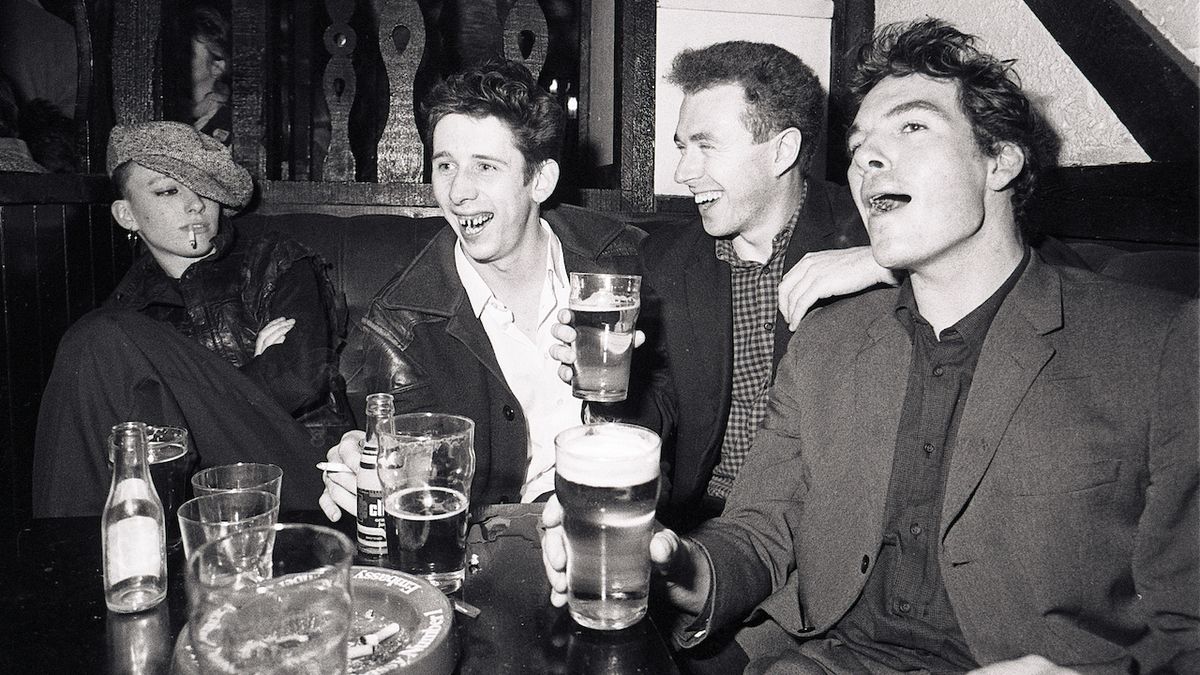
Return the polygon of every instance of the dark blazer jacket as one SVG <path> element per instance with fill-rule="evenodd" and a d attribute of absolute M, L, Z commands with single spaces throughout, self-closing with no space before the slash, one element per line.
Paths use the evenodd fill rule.
<path fill-rule="evenodd" d="M 401 263 L 401 271 L 378 292 L 361 323 L 351 336 L 348 387 L 353 392 L 392 392 L 397 412 L 433 411 L 462 415 L 475 421 L 476 470 L 471 491 L 472 509 L 496 503 L 519 501 L 528 461 L 528 427 L 519 403 L 506 382 L 482 323 L 475 315 L 455 268 L 453 252 L 457 237 L 448 225 L 439 229 L 427 244 Z M 542 214 L 560 240 L 567 271 L 638 273 L 638 246 L 644 232 L 577 207 L 562 206 Z"/>
<path fill-rule="evenodd" d="M 657 229 L 643 243 L 643 312 L 650 313 L 638 326 L 647 325 L 648 336 L 665 365 L 665 372 L 650 388 L 652 405 L 643 407 L 641 414 L 645 425 L 659 429 L 664 437 L 664 453 L 670 464 L 664 516 L 670 522 L 672 512 L 685 513 L 703 496 L 712 471 L 718 460 L 730 407 L 733 347 L 731 271 L 728 265 L 715 257 L 715 238 L 707 234 L 698 220 Z M 869 240 L 847 188 L 809 178 L 807 196 L 785 256 L 785 270 L 789 270 L 808 252 L 869 244 Z M 792 336 L 785 321 L 778 314 L 774 326 L 775 341 L 773 368 L 778 364 Z M 655 307 L 647 307 L 646 296 L 652 297 Z"/>
<path fill-rule="evenodd" d="M 1049 266 L 1036 255 L 996 315 L 984 344 L 960 425 L 946 485 L 939 536 L 941 573 L 964 636 L 977 661 L 984 664 L 1036 652 L 1061 665 L 1091 666 L 1086 672 L 1151 672 L 1174 659 L 1176 673 L 1200 666 L 1200 519 L 1197 424 L 1197 307 L 1195 301 L 1116 281 L 1086 271 Z M 786 630 L 799 637 L 820 635 L 844 616 L 867 581 L 881 545 L 884 510 L 911 353 L 911 341 L 894 317 L 895 289 L 885 289 L 832 305 L 803 321 L 793 341 L 807 348 L 789 350 L 777 377 L 768 418 L 735 485 L 724 516 L 701 527 L 694 536 L 709 551 L 716 574 L 713 623 L 724 626 L 749 614 L 758 602 Z"/>

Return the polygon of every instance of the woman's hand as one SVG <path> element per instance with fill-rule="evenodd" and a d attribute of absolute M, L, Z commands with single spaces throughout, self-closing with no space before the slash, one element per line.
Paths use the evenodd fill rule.
<path fill-rule="evenodd" d="M 269 322 L 261 329 L 256 337 L 254 357 L 261 355 L 268 347 L 284 342 L 287 334 L 295 325 L 296 320 L 280 317 Z"/>

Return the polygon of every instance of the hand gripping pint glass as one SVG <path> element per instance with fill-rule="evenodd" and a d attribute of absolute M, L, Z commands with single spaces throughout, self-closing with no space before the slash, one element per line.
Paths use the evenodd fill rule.
<path fill-rule="evenodd" d="M 568 602 L 571 618 L 585 627 L 604 630 L 621 629 L 637 623 L 646 613 L 650 571 L 649 548 L 659 487 L 660 438 L 645 428 L 625 424 L 605 423 L 569 428 L 556 436 L 556 493 L 563 509 L 563 522 L 567 543 Z"/>
<path fill-rule="evenodd" d="M 576 331 L 573 393 L 575 397 L 591 401 L 606 402 L 623 401 L 627 396 L 636 322 L 640 307 L 640 276 L 593 273 L 571 273 L 569 307 L 573 314 L 573 325 Z"/>

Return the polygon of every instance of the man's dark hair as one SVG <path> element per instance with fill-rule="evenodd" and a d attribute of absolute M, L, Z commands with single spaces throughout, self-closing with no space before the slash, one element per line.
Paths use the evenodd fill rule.
<path fill-rule="evenodd" d="M 802 146 L 797 162 L 802 173 L 806 173 L 817 146 L 826 104 L 825 92 L 813 70 L 791 52 L 773 44 L 742 41 L 731 41 L 683 51 L 674 58 L 668 80 L 682 89 L 685 95 L 725 84 L 734 84 L 742 87 L 747 108 L 742 122 L 751 133 L 755 142 L 760 143 L 789 127 L 797 128 L 802 136 Z"/>
<path fill-rule="evenodd" d="M 1023 150 L 1025 160 L 1023 169 L 1013 181 L 1012 203 L 1017 220 L 1023 220 L 1025 206 L 1034 189 L 1038 174 L 1057 160 L 1058 139 L 1044 118 L 1021 89 L 1019 78 L 1012 68 L 1013 61 L 1002 61 L 977 49 L 974 36 L 963 33 L 942 20 L 932 18 L 913 22 L 888 24 L 877 29 L 873 40 L 858 50 L 856 67 L 848 83 L 851 107 L 855 112 L 869 91 L 886 77 L 902 77 L 914 74 L 957 82 L 959 102 L 972 127 L 978 147 L 989 156 L 997 156 L 1003 143 L 1012 143 Z"/>
<path fill-rule="evenodd" d="M 514 61 L 492 61 L 454 74 L 437 84 L 426 97 L 423 107 L 424 133 L 427 143 L 432 146 L 433 132 L 439 122 L 448 115 L 461 114 L 476 118 L 495 117 L 509 128 L 513 135 L 516 147 L 525 159 L 525 183 L 531 181 L 546 160 L 559 160 L 565 131 L 565 116 L 561 106 L 551 94 L 539 86 L 528 69 Z"/>

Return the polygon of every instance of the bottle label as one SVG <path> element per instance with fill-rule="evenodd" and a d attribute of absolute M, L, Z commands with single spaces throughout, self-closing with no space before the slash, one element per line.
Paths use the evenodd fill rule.
<path fill-rule="evenodd" d="M 108 584 L 113 585 L 125 579 L 138 576 L 159 576 L 162 570 L 161 559 L 163 548 L 160 538 L 160 528 L 154 518 L 147 516 L 130 516 L 109 524 L 106 540 L 105 563 L 108 574 Z"/>
<path fill-rule="evenodd" d="M 358 493 L 357 536 L 358 551 L 363 555 L 380 556 L 387 554 L 387 549 L 385 528 L 386 523 L 381 490 L 360 489 Z"/>
<path fill-rule="evenodd" d="M 113 490 L 112 502 L 115 503 L 130 500 L 150 500 L 151 486 L 149 482 L 145 480 L 137 478 L 127 478 L 120 481 Z"/>

